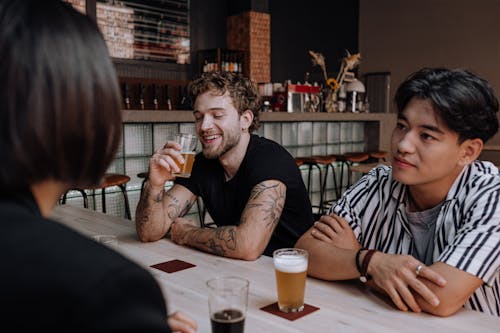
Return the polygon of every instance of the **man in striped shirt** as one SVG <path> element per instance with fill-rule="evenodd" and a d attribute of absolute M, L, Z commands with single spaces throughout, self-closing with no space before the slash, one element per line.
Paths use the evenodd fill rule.
<path fill-rule="evenodd" d="M 310 252 L 309 275 L 328 280 L 359 279 L 371 287 L 388 295 L 398 309 L 427 312 L 440 316 L 452 315 L 462 307 L 500 316 L 500 174 L 493 163 L 477 161 L 485 142 L 498 132 L 498 102 L 489 84 L 484 80 L 465 70 L 422 69 L 409 77 L 398 89 L 395 97 L 398 113 L 398 121 L 391 138 L 392 167 L 378 166 L 348 190 L 314 226 L 300 238 L 296 245 Z"/>

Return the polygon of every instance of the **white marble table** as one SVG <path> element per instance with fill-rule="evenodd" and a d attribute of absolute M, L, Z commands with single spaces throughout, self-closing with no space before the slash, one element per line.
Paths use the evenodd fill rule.
<path fill-rule="evenodd" d="M 218 257 L 188 248 L 179 246 L 166 239 L 151 243 L 141 243 L 136 236 L 135 227 L 132 221 L 69 205 L 56 206 L 53 218 L 85 235 L 108 234 L 117 235 L 119 242 L 118 251 L 149 270 L 154 275 L 161 286 L 168 303 L 169 311 L 180 310 L 189 314 L 199 323 L 199 332 L 210 332 L 210 323 L 208 313 L 206 280 L 217 276 L 230 275 L 245 277 L 250 281 L 249 303 L 245 327 L 245 333 L 302 332 L 413 332 L 419 333 L 440 332 L 500 332 L 500 318 L 472 311 L 462 310 L 449 318 L 439 318 L 423 313 L 405 313 L 397 310 L 386 301 L 354 282 L 327 282 L 308 277 L 306 288 L 306 303 L 319 307 L 319 310 L 294 321 L 289 321 L 263 311 L 260 308 L 276 301 L 275 279 L 271 258 L 263 256 L 254 262 L 248 262 Z M 165 261 L 180 259 L 196 265 L 196 267 L 170 274 L 148 267 Z"/>

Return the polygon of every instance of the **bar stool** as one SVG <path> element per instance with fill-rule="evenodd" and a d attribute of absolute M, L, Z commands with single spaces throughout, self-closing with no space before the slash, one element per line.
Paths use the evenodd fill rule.
<path fill-rule="evenodd" d="M 347 181 L 346 188 L 349 188 L 351 184 L 352 172 L 351 166 L 352 167 L 354 163 L 360 163 L 366 161 L 370 158 L 370 154 L 365 152 L 351 152 L 343 154 L 336 155 L 337 161 L 341 162 L 341 167 L 339 183 L 341 185 L 337 187 L 337 197 L 340 197 L 342 194 L 342 190 L 344 182 L 343 178 L 344 174 L 344 167 L 348 168 L 347 169 Z"/>
<path fill-rule="evenodd" d="M 389 165 L 388 161 L 386 159 L 388 156 L 388 152 L 384 151 L 372 151 L 368 153 L 370 157 L 369 160 L 365 161 L 368 163 L 359 163 L 361 164 L 351 166 L 351 171 L 352 173 L 356 172 L 364 174 L 370 173 L 369 172 L 378 165 L 382 164 Z"/>
<path fill-rule="evenodd" d="M 103 213 L 106 213 L 106 205 L 105 192 L 106 188 L 114 186 L 118 186 L 123 194 L 125 205 L 125 211 L 127 219 L 131 219 L 130 207 L 127 193 L 126 188 L 126 183 L 130 182 L 130 177 L 126 175 L 122 174 L 112 173 L 106 173 L 103 177 L 101 182 L 99 185 L 90 187 L 87 189 L 92 190 L 92 194 L 95 199 L 95 190 L 101 190 L 101 195 L 102 209 Z M 85 190 L 76 188 L 78 189 L 72 189 L 79 191 L 82 195 L 84 202 L 84 207 L 88 209 L 88 199 Z M 63 196 L 61 203 L 64 204 L 66 203 L 67 191 Z"/>
<path fill-rule="evenodd" d="M 324 212 L 324 205 L 327 201 L 325 200 L 326 192 L 326 188 L 328 176 L 329 169 L 331 169 L 333 177 L 334 187 L 337 188 L 335 171 L 333 163 L 336 161 L 336 156 L 332 155 L 313 155 L 315 156 L 303 157 L 296 157 L 295 159 L 297 166 L 305 165 L 308 167 L 307 172 L 307 183 L 306 188 L 308 193 L 311 197 L 312 191 L 311 185 L 313 168 L 315 168 L 319 171 L 318 181 L 320 192 L 320 199 L 318 205 L 312 205 L 312 207 L 318 209 L 318 214 L 322 215 Z M 321 166 L 323 166 L 325 170 L 324 176 L 323 174 Z"/>

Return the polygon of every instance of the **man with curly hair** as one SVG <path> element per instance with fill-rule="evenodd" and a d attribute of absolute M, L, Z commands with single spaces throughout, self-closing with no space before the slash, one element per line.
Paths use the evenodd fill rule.
<path fill-rule="evenodd" d="M 173 187 L 166 192 L 164 188 L 166 182 L 175 178 L 171 174 L 180 170 L 174 160 L 183 163 L 178 144 L 170 141 L 161 149 L 154 153 L 150 160 L 149 177 L 137 208 L 136 219 L 137 232 L 142 241 L 156 241 L 171 231 L 171 239 L 178 244 L 194 247 L 217 255 L 247 260 L 255 260 L 262 254 L 271 255 L 275 249 L 293 246 L 300 236 L 311 226 L 313 221 L 311 204 L 299 170 L 292 156 L 276 142 L 251 134 L 259 125 L 260 98 L 256 87 L 249 79 L 229 73 L 214 72 L 206 74 L 190 83 L 189 92 L 194 105 L 194 115 L 197 135 L 203 150 L 196 157 L 190 178 L 177 178 Z M 194 222 L 183 217 L 200 196 L 218 228 L 199 228 Z"/>

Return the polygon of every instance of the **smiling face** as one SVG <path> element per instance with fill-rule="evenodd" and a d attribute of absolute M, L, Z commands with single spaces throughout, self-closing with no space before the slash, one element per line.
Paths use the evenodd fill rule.
<path fill-rule="evenodd" d="M 434 110 L 429 100 L 420 99 L 413 97 L 399 116 L 397 125 L 393 132 L 391 141 L 393 157 L 392 166 L 392 173 L 394 178 L 404 184 L 425 188 L 427 192 L 435 190 L 441 192 L 444 188 L 447 192 L 465 165 L 471 161 L 468 155 L 469 139 L 459 144 L 459 134 L 447 128 Z"/>
<path fill-rule="evenodd" d="M 203 148 L 203 153 L 206 158 L 213 159 L 220 158 L 237 146 L 244 131 L 249 126 L 247 117 L 241 116 L 238 111 L 234 106 L 231 98 L 228 92 L 222 95 L 217 94 L 212 91 L 207 91 L 197 97 L 194 106 L 194 114 L 197 134 Z"/>

